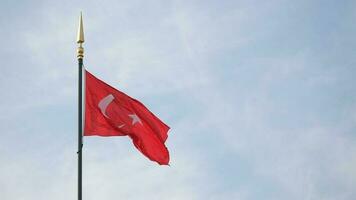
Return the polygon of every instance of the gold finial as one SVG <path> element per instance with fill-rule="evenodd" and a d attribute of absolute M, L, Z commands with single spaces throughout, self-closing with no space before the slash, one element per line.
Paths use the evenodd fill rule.
<path fill-rule="evenodd" d="M 84 56 L 84 48 L 82 47 L 82 43 L 84 43 L 84 31 L 83 27 L 82 12 L 80 13 L 79 24 L 77 36 L 77 43 L 80 45 L 77 50 L 77 57 L 79 58 L 83 58 Z"/>
<path fill-rule="evenodd" d="M 82 16 L 82 12 L 80 13 L 79 24 L 77 38 L 77 43 L 84 43 L 84 36 L 83 23 Z"/>

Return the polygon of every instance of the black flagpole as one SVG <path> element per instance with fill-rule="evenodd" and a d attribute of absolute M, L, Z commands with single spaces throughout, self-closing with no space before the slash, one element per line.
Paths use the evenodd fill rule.
<path fill-rule="evenodd" d="M 83 63 L 83 59 L 79 57 L 78 62 L 79 69 L 78 72 L 79 72 L 78 81 L 78 200 L 82 200 L 82 148 L 83 144 L 82 127 L 82 75 Z"/>
<path fill-rule="evenodd" d="M 78 33 L 77 39 L 77 43 L 80 45 L 77 50 L 78 64 L 78 153 L 77 151 L 78 157 L 78 200 L 82 200 L 82 158 L 83 136 L 83 127 L 82 112 L 83 114 L 82 107 L 82 86 L 83 86 L 82 82 L 83 64 L 84 50 L 82 46 L 82 43 L 84 43 L 84 35 L 83 28 L 82 15 L 81 13 L 80 17 Z"/>

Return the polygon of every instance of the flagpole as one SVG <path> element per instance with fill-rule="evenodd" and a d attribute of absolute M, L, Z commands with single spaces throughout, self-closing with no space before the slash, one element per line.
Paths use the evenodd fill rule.
<path fill-rule="evenodd" d="M 83 136 L 83 126 L 82 121 L 83 123 L 82 116 L 83 113 L 82 108 L 82 90 L 83 86 L 82 81 L 83 66 L 84 48 L 82 47 L 82 43 L 84 43 L 84 34 L 83 27 L 82 12 L 80 15 L 78 33 L 77 38 L 77 42 L 79 45 L 78 49 L 77 47 L 78 68 L 78 153 L 77 151 L 78 157 L 78 200 L 82 200 L 82 158 Z"/>

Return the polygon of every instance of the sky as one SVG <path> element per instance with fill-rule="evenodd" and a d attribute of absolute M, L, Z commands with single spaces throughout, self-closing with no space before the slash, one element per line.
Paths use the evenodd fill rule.
<path fill-rule="evenodd" d="M 109 84 L 144 103 L 150 110 L 171 127 L 166 144 L 170 152 L 170 166 L 160 166 L 140 154 L 128 137 L 85 137 L 83 153 L 83 199 L 170 200 L 335 200 L 356 200 L 356 19 L 356 1 L 283 0 L 257 1 L 224 0 L 220 1 L 204 0 L 179 1 L 175 0 L 155 1 L 131 0 L 75 1 L 71 0 L 53 1 L 21 1 L 0 0 L 0 61 L 1 65 L 0 82 L 1 97 L 0 104 L 0 195 L 3 200 L 77 199 L 77 82 L 76 35 L 79 13 L 83 11 L 85 38 L 84 66 L 92 73 Z"/>

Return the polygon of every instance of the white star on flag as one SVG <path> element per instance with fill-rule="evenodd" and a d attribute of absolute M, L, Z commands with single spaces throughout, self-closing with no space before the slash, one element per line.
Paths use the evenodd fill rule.
<path fill-rule="evenodd" d="M 127 115 L 131 118 L 132 118 L 132 125 L 133 125 L 138 122 L 139 123 L 142 125 L 143 125 L 139 117 L 134 113 L 135 114 L 131 114 Z"/>

